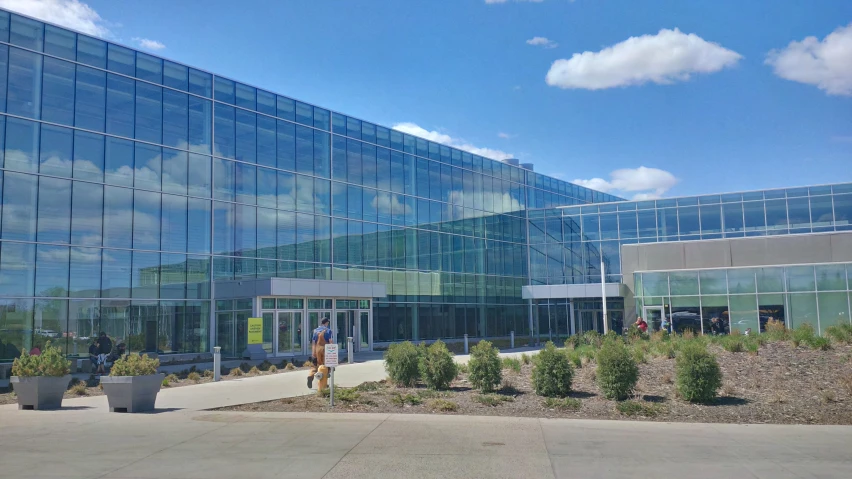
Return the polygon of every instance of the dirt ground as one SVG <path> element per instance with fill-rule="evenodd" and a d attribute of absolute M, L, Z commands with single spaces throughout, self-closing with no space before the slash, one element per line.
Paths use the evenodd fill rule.
<path fill-rule="evenodd" d="M 588 362 L 575 371 L 573 391 L 568 400 L 548 400 L 535 394 L 531 384 L 532 364 L 523 365 L 519 373 L 508 369 L 503 370 L 503 388 L 494 394 L 484 396 L 471 388 L 464 372 L 454 381 L 449 391 L 431 391 L 424 388 L 398 388 L 384 382 L 368 383 L 348 391 L 336 391 L 336 406 L 331 409 L 327 398 L 316 395 L 229 407 L 222 410 L 243 411 L 425 413 L 556 418 L 635 419 L 671 422 L 810 424 L 835 424 L 852 425 L 852 345 L 838 345 L 827 351 L 794 348 L 787 342 L 765 343 L 756 355 L 746 352 L 730 353 L 715 345 L 709 347 L 717 356 L 724 377 L 718 400 L 712 404 L 692 404 L 677 398 L 674 383 L 674 359 L 648 357 L 647 362 L 639 365 L 640 377 L 633 400 L 620 403 L 602 398 L 595 380 L 595 362 Z"/>

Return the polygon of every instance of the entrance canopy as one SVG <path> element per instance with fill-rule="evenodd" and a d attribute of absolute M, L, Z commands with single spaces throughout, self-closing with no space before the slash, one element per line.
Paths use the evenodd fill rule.
<path fill-rule="evenodd" d="M 330 280 L 323 280 L 288 278 L 260 278 L 258 279 L 215 281 L 214 285 L 215 299 L 232 299 L 263 296 L 289 296 L 366 299 L 383 298 L 387 296 L 385 283 Z"/>
<path fill-rule="evenodd" d="M 583 298 L 601 298 L 601 283 L 592 283 L 590 284 L 570 284 L 548 285 L 530 285 L 522 287 L 522 299 L 560 299 Z M 605 283 L 606 296 L 609 298 L 624 297 L 627 292 L 626 286 L 622 283 Z"/>

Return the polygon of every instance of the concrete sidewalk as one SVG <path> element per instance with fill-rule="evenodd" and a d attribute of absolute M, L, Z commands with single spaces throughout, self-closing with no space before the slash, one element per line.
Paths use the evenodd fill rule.
<path fill-rule="evenodd" d="M 424 478 L 576 478 L 851 478 L 852 460 L 848 452 L 852 440 L 852 427 L 826 426 L 752 426 L 487 417 L 413 415 L 208 412 L 185 411 L 154 414 L 92 414 L 85 410 L 23 411 L 0 409 L 0 476 L 9 477 L 82 479 L 87 478 L 142 479 L 189 478 Z"/>

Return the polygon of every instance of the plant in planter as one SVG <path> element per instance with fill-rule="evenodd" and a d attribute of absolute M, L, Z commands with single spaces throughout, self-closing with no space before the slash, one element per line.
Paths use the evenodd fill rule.
<path fill-rule="evenodd" d="M 157 372 L 160 364 L 159 359 L 150 358 L 146 355 L 131 354 L 115 361 L 108 376 L 101 377 L 101 383 L 108 400 L 110 412 L 140 412 L 153 410 L 157 395 L 160 390 L 164 375 Z"/>
<path fill-rule="evenodd" d="M 71 380 L 70 369 L 70 361 L 66 360 L 60 348 L 51 346 L 49 341 L 40 355 L 32 356 L 24 351 L 19 358 L 14 359 L 10 380 L 17 397 L 19 409 L 31 409 L 36 410 L 60 408 L 64 393 Z"/>

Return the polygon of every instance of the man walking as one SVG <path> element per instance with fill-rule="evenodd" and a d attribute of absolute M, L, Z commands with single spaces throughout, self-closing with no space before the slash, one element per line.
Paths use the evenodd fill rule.
<path fill-rule="evenodd" d="M 311 340 L 312 354 L 312 360 L 314 364 L 310 371 L 307 381 L 308 388 L 312 387 L 314 377 L 320 366 L 323 366 L 325 362 L 325 345 L 331 342 L 332 338 L 332 332 L 329 326 L 329 319 L 325 318 L 321 320 L 321 325 L 313 331 Z"/>

